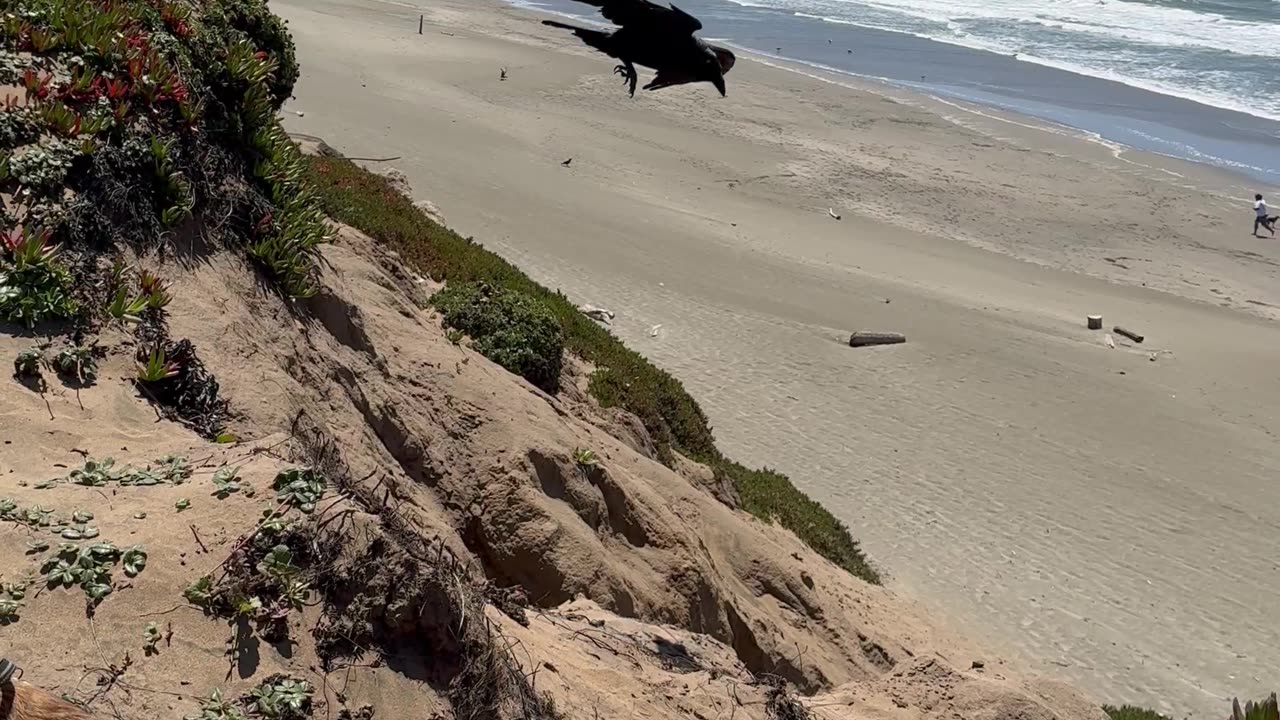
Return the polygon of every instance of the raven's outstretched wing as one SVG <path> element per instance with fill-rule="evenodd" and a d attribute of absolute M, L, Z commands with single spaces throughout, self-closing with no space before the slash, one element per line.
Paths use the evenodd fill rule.
<path fill-rule="evenodd" d="M 634 27 L 641 26 L 672 31 L 682 31 L 691 34 L 703 28 L 698 19 L 674 6 L 664 7 L 648 0 L 576 0 L 580 2 L 600 8 L 601 14 L 616 25 L 626 27 L 630 26 Z"/>
<path fill-rule="evenodd" d="M 697 78 L 689 74 L 676 70 L 668 69 L 659 70 L 651 82 L 647 84 L 642 88 L 645 90 L 656 90 L 673 86 L 696 82 Z"/>

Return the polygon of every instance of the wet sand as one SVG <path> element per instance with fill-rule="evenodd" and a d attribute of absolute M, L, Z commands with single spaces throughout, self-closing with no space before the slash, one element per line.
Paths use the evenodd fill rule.
<path fill-rule="evenodd" d="M 920 599 L 1005 660 L 1075 683 L 1101 701 L 1141 703 L 1179 716 L 1220 717 L 1230 696 L 1260 696 L 1280 683 L 1280 610 L 1280 528 L 1276 524 L 1280 390 L 1275 360 L 1280 343 L 1280 242 L 1249 238 L 1251 188 L 1210 169 L 1082 141 L 1062 131 L 897 91 L 850 86 L 742 60 L 730 75 L 728 99 L 703 85 L 626 97 L 606 58 L 592 56 L 529 14 L 486 1 L 434 0 L 423 10 L 371 0 L 275 0 L 273 8 L 291 21 L 304 71 L 286 122 L 292 130 L 321 136 L 350 156 L 388 157 L 449 221 L 576 300 L 614 309 L 617 334 L 681 378 L 711 416 L 723 449 L 744 462 L 778 467 L 847 522 L 898 587 Z M 853 329 L 904 331 L 906 345 L 854 350 L 841 343 Z M 1083 328 L 1091 312 L 1147 335 L 1141 346 Z"/>

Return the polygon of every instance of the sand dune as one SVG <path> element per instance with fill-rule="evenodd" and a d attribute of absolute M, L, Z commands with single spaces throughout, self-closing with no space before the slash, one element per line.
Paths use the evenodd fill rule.
<path fill-rule="evenodd" d="M 1280 682 L 1275 596 L 1280 592 L 1276 418 L 1280 245 L 1248 237 L 1247 188 L 1212 170 L 1106 147 L 907 94 L 840 85 L 743 60 L 733 69 L 726 100 L 698 86 L 627 98 L 603 60 L 540 28 L 534 16 L 483 1 L 433 0 L 424 10 L 372 0 L 275 0 L 275 10 L 290 19 L 304 69 L 288 125 L 325 138 L 351 156 L 389 157 L 451 222 L 578 301 L 612 308 L 620 337 L 679 376 L 705 405 L 726 451 L 746 462 L 776 466 L 843 518 L 902 588 L 1006 656 L 1089 690 L 1101 701 L 1141 703 L 1182 716 L 1214 717 L 1230 695 L 1259 696 Z M 1145 333 L 1146 343 L 1109 349 L 1083 322 L 1089 312 Z M 905 331 L 907 345 L 854 351 L 839 342 L 852 329 Z"/>

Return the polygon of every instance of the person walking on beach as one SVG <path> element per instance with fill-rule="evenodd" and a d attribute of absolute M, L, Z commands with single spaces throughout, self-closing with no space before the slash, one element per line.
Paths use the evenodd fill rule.
<path fill-rule="evenodd" d="M 1268 209 L 1263 197 L 1260 193 L 1255 195 L 1255 201 L 1254 205 L 1255 213 L 1255 219 L 1253 229 L 1253 237 L 1259 237 L 1258 232 L 1259 226 L 1266 228 L 1272 237 L 1276 236 L 1273 225 L 1274 219 L 1268 216 Z"/>

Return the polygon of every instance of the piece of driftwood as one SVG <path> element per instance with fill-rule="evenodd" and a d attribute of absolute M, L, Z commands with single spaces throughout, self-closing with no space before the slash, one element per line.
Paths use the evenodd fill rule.
<path fill-rule="evenodd" d="M 906 339 L 905 335 L 900 333 L 886 332 L 872 332 L 858 331 L 851 334 L 849 341 L 850 347 L 861 347 L 881 345 L 906 343 Z"/>
<path fill-rule="evenodd" d="M 1115 333 L 1123 336 L 1137 343 L 1141 344 L 1145 340 L 1144 336 L 1130 330 L 1117 326 L 1112 329 Z"/>
<path fill-rule="evenodd" d="M 583 314 L 593 319 L 607 324 L 615 317 L 615 313 L 605 308 L 598 307 L 588 304 L 582 304 L 577 309 Z"/>
<path fill-rule="evenodd" d="M 1089 315 L 1087 318 L 1087 328 L 1091 330 L 1097 330 L 1102 329 L 1102 325 L 1103 319 L 1101 315 Z"/>

